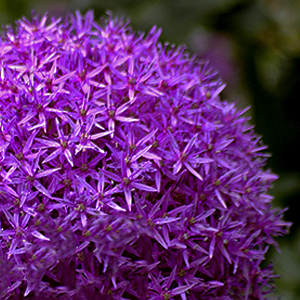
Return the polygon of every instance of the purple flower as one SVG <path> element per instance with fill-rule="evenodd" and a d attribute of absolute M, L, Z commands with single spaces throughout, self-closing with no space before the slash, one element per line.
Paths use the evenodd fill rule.
<path fill-rule="evenodd" d="M 74 299 L 204 299 L 262 299 L 271 289 L 274 276 L 270 267 L 263 269 L 261 264 L 270 245 L 277 247 L 274 238 L 286 233 L 291 224 L 282 220 L 283 211 L 271 208 L 272 197 L 267 194 L 271 184 L 277 177 L 264 168 L 267 156 L 260 139 L 235 105 L 221 100 L 219 95 L 225 86 L 208 66 L 207 62 L 198 61 L 190 57 L 184 48 L 161 44 L 158 40 L 161 32 L 154 27 L 147 35 L 133 32 L 127 24 L 109 17 L 99 25 L 94 21 L 92 11 L 83 16 L 78 12 L 63 23 L 55 19 L 47 23 L 47 16 L 18 21 L 16 28 L 6 27 L 0 45 L 0 290 L 2 299 L 22 299 L 28 295 L 36 299 L 49 298 Z"/>

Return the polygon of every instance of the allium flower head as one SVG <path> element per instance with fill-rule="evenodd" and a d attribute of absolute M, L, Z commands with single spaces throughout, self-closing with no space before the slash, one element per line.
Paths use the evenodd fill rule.
<path fill-rule="evenodd" d="M 271 197 L 266 193 L 276 176 L 264 168 L 266 159 L 265 148 L 244 115 L 234 104 L 221 101 L 219 95 L 225 86 L 206 63 L 190 57 L 183 48 L 158 42 L 160 31 L 154 27 L 147 35 L 133 32 L 127 24 L 110 16 L 99 25 L 94 21 L 92 11 L 83 16 L 78 12 L 64 22 L 57 18 L 47 22 L 47 17 L 18 20 L 16 30 L 6 26 L 0 45 L 0 290 L 2 299 L 22 299 L 27 296 L 36 299 L 56 298 L 63 299 L 183 299 L 233 299 L 264 299 L 264 295 L 270 291 L 273 274 L 271 268 L 263 269 L 261 264 L 270 245 L 277 246 L 274 237 L 285 234 L 290 224 L 282 220 L 282 211 L 271 209 Z"/>

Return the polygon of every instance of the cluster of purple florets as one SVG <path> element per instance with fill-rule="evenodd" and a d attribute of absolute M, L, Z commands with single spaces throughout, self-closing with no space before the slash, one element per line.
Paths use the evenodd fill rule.
<path fill-rule="evenodd" d="M 77 13 L 65 22 L 53 19 L 47 24 L 47 17 L 19 20 L 15 29 L 6 26 L 0 45 L 0 299 L 51 299 L 175 299 L 190 300 L 203 299 L 264 299 L 263 295 L 269 292 L 273 275 L 271 268 L 261 269 L 269 245 L 276 245 L 273 237 L 284 234 L 290 225 L 282 221 L 282 211 L 271 209 L 271 197 L 266 193 L 276 176 L 263 169 L 267 155 L 259 138 L 234 104 L 220 101 L 219 94 L 225 86 L 207 64 L 189 57 L 184 48 L 158 43 L 160 31 L 154 27 L 146 36 L 132 32 L 126 23 L 109 17 L 99 26 L 94 19 L 91 11 L 84 16 Z"/>

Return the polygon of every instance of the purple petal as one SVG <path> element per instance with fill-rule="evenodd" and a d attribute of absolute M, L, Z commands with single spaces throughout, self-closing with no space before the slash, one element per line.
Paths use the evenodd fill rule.
<path fill-rule="evenodd" d="M 210 281 L 206 282 L 208 283 L 210 288 L 217 288 L 225 286 L 223 285 L 225 284 L 219 281 L 213 280 L 214 281 Z"/>
<path fill-rule="evenodd" d="M 100 172 L 104 173 L 106 176 L 118 182 L 121 182 L 122 180 L 123 179 L 119 176 L 109 171 L 102 169 L 101 168 Z"/>
<path fill-rule="evenodd" d="M 195 142 L 198 135 L 198 133 L 194 135 L 190 140 L 185 147 L 183 151 L 183 153 L 186 153 L 191 149 Z"/>
<path fill-rule="evenodd" d="M 59 84 L 60 83 L 65 82 L 76 73 L 76 71 L 72 71 L 74 72 L 71 72 L 62 76 L 61 76 L 58 78 L 54 80 L 53 79 L 53 83 L 52 81 L 53 85 Z"/>
<path fill-rule="evenodd" d="M 63 150 L 62 149 L 58 149 L 53 152 L 42 162 L 43 164 L 52 160 L 57 157 L 60 153 L 62 153 Z"/>
<path fill-rule="evenodd" d="M 147 152 L 143 154 L 143 158 L 144 157 L 148 159 L 159 160 L 163 159 L 162 158 L 155 154 L 150 152 Z"/>
<path fill-rule="evenodd" d="M 159 169 L 157 169 L 155 175 L 155 179 L 157 192 L 160 192 L 161 182 L 161 174 Z"/>
<path fill-rule="evenodd" d="M 213 237 L 210 244 L 209 249 L 209 258 L 211 259 L 213 257 L 216 241 L 216 239 L 214 235 Z"/>
<path fill-rule="evenodd" d="M 215 193 L 218 199 L 224 208 L 227 209 L 227 206 L 219 191 L 219 189 L 218 191 L 216 188 Z"/>
<path fill-rule="evenodd" d="M 61 169 L 60 168 L 56 168 L 54 169 L 50 169 L 40 172 L 35 175 L 35 178 L 40 178 L 48 176 L 57 171 Z"/>
<path fill-rule="evenodd" d="M 126 209 L 123 208 L 118 205 L 112 201 L 111 201 L 107 203 L 108 206 L 116 210 L 117 211 L 121 211 L 126 212 Z"/>
<path fill-rule="evenodd" d="M 180 218 L 167 217 L 165 218 L 160 218 L 155 220 L 155 224 L 160 225 L 164 224 L 168 224 L 172 222 L 174 222 L 180 220 Z"/>
<path fill-rule="evenodd" d="M 105 64 L 103 65 L 99 67 L 98 67 L 86 75 L 86 78 L 91 78 L 97 75 L 103 71 L 107 66 L 107 64 Z"/>
<path fill-rule="evenodd" d="M 128 210 L 131 211 L 132 201 L 132 195 L 130 189 L 126 188 L 125 187 L 124 191 L 126 202 L 128 206 Z"/>
<path fill-rule="evenodd" d="M 150 133 L 136 143 L 137 148 L 138 147 L 145 144 L 157 133 L 158 129 L 154 129 L 156 130 L 151 131 L 151 133 Z"/>
<path fill-rule="evenodd" d="M 28 140 L 27 140 L 25 145 L 23 149 L 23 153 L 27 153 L 28 151 L 31 147 L 34 139 L 37 133 L 38 132 L 34 130 L 31 134 Z"/>
<path fill-rule="evenodd" d="M 128 123 L 133 122 L 138 122 L 141 120 L 137 119 L 128 117 L 118 116 L 118 115 L 114 118 L 119 121 Z"/>
<path fill-rule="evenodd" d="M 37 181 L 35 181 L 34 184 L 35 188 L 43 194 L 50 198 L 52 198 L 51 194 L 47 191 L 43 185 Z"/>
<path fill-rule="evenodd" d="M 144 154 L 148 152 L 151 147 L 152 149 L 152 145 L 151 145 L 147 147 L 139 151 L 139 152 L 132 156 L 132 161 L 136 161 L 137 160 L 142 156 L 144 156 Z"/>
<path fill-rule="evenodd" d="M 153 229 L 152 237 L 167 250 L 168 248 L 168 246 L 160 234 L 156 229 Z"/>
<path fill-rule="evenodd" d="M 79 247 L 76 247 L 76 253 L 78 253 L 85 249 L 90 243 L 90 241 L 85 241 L 81 243 Z"/>
<path fill-rule="evenodd" d="M 73 161 L 72 155 L 69 149 L 65 149 L 64 152 L 64 154 L 66 158 L 72 167 L 74 166 L 74 162 Z"/>
<path fill-rule="evenodd" d="M 26 123 L 33 118 L 36 114 L 36 112 L 28 112 L 28 113 L 25 118 L 21 120 L 18 124 L 19 126 L 24 124 Z"/>
<path fill-rule="evenodd" d="M 174 175 L 178 173 L 182 167 L 182 163 L 179 161 L 177 161 L 174 166 L 173 169 L 173 173 Z"/>
<path fill-rule="evenodd" d="M 35 232 L 34 230 L 31 234 L 35 237 L 42 240 L 46 241 L 50 241 L 51 240 L 39 232 L 35 230 Z"/>
<path fill-rule="evenodd" d="M 157 190 L 155 188 L 151 187 L 148 186 L 140 183 L 135 182 L 131 182 L 131 186 L 136 188 L 140 190 L 151 192 L 157 192 Z"/>
<path fill-rule="evenodd" d="M 75 175 L 80 184 L 86 188 L 86 189 L 95 193 L 96 193 L 96 190 L 82 178 L 80 176 L 76 175 Z"/>
<path fill-rule="evenodd" d="M 59 143 L 54 141 L 47 140 L 43 139 L 37 138 L 35 140 L 40 142 L 41 143 L 45 146 L 48 147 L 57 148 L 61 147 Z"/>
<path fill-rule="evenodd" d="M 168 131 L 171 143 L 171 145 L 173 149 L 178 156 L 180 155 L 180 152 L 179 147 L 173 135 L 170 131 Z"/>
<path fill-rule="evenodd" d="M 201 175 L 195 170 L 193 169 L 189 163 L 185 162 L 183 163 L 188 170 L 196 177 L 200 180 L 203 181 L 203 179 Z"/>
<path fill-rule="evenodd" d="M 105 132 L 100 133 L 92 135 L 91 135 L 90 139 L 93 140 L 95 140 L 108 135 L 114 132 L 112 131 L 107 131 Z"/>

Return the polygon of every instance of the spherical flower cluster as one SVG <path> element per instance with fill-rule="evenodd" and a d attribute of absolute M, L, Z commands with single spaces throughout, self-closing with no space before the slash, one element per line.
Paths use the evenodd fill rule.
<path fill-rule="evenodd" d="M 83 16 L 78 13 L 63 22 L 56 18 L 47 23 L 47 17 L 18 20 L 16 28 L 6 27 L 0 45 L 0 294 L 2 299 L 122 299 L 176 300 L 217 299 L 223 300 L 261 299 L 269 292 L 273 275 L 270 267 L 262 268 L 261 264 L 270 245 L 277 245 L 273 238 L 285 233 L 290 225 L 282 220 L 282 211 L 271 209 L 271 197 L 266 193 L 276 176 L 264 168 L 266 157 L 263 146 L 243 113 L 234 104 L 220 101 L 219 95 L 225 86 L 206 63 L 190 57 L 183 48 L 158 42 L 160 31 L 154 27 L 147 35 L 133 32 L 127 24 L 110 16 L 99 25 L 94 21 L 92 11 Z"/>

